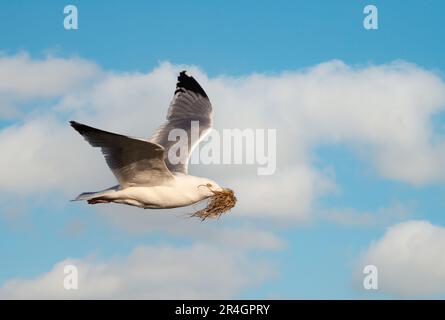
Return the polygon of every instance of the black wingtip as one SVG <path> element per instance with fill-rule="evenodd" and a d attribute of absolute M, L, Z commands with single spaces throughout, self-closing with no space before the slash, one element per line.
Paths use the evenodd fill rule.
<path fill-rule="evenodd" d="M 204 97 L 208 98 L 207 94 L 206 93 L 197 81 L 191 76 L 187 75 L 187 70 L 182 70 L 184 71 L 181 71 L 178 77 L 178 82 L 176 86 L 176 89 L 175 94 L 179 92 L 185 92 L 185 90 L 189 90 L 203 96 Z"/>
<path fill-rule="evenodd" d="M 98 130 L 96 129 L 91 127 L 75 121 L 70 121 L 70 124 L 73 128 L 74 129 L 81 134 L 82 134 L 89 131 L 94 130 Z"/>
<path fill-rule="evenodd" d="M 80 128 L 85 125 L 82 125 L 82 124 L 75 121 L 71 121 L 69 122 L 71 126 L 72 127 L 77 131 L 79 131 L 79 127 Z"/>

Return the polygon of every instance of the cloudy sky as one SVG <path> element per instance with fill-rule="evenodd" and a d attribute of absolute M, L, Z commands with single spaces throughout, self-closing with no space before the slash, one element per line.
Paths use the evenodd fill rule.
<path fill-rule="evenodd" d="M 345 1 L 252 1 L 211 4 L 207 1 L 151 3 L 115 1 L 73 1 L 79 12 L 79 30 L 63 29 L 63 3 L 54 1 L 21 1 L 0 5 L 0 298 L 353 298 L 445 298 L 445 72 L 442 13 L 445 6 L 439 1 L 374 1 L 379 11 L 379 30 L 363 29 L 363 9 L 368 1 Z M 259 177 L 255 165 L 191 165 L 190 173 L 207 177 L 235 190 L 239 201 L 231 213 L 216 222 L 184 218 L 191 208 L 162 211 L 150 211 L 118 205 L 90 205 L 68 201 L 81 192 L 98 190 L 116 183 L 98 150 L 91 148 L 67 123 L 72 119 L 115 132 L 148 138 L 163 120 L 180 70 L 187 69 L 205 88 L 214 106 L 216 130 L 254 128 L 277 129 L 276 173 Z M 76 265 L 79 271 L 79 290 L 62 289 L 65 265 Z M 378 268 L 378 290 L 363 290 L 363 266 L 372 264 Z"/>

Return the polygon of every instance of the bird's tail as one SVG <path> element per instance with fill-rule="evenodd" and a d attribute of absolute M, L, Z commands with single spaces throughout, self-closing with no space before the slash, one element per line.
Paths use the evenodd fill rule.
<path fill-rule="evenodd" d="M 111 192 L 115 192 L 120 189 L 120 186 L 115 186 L 101 191 L 95 192 L 86 192 L 82 193 L 72 200 L 70 201 L 78 201 L 89 200 L 102 196 Z"/>

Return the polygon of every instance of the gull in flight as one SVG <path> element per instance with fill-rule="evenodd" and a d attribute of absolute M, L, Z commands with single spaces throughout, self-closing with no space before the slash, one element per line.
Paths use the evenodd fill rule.
<path fill-rule="evenodd" d="M 179 74 L 175 92 L 167 113 L 167 121 L 158 128 L 149 140 L 140 139 L 100 130 L 74 121 L 70 122 L 71 126 L 84 137 L 91 146 L 100 148 L 109 167 L 118 181 L 119 185 L 97 192 L 86 192 L 79 195 L 74 201 L 85 200 L 90 204 L 107 203 L 111 202 L 125 204 L 147 209 L 177 208 L 194 204 L 207 199 L 206 207 L 191 214 L 202 219 L 218 217 L 235 206 L 236 200 L 233 190 L 221 187 L 215 182 L 206 178 L 189 175 L 187 171 L 189 157 L 193 149 L 211 129 L 213 120 L 212 109 L 208 96 L 196 80 L 183 71 Z M 175 129 L 180 129 L 187 133 L 187 145 L 179 151 L 186 150 L 179 157 L 180 161 L 169 161 L 169 149 L 177 143 L 168 139 L 170 132 Z M 192 122 L 197 122 L 199 126 L 199 135 L 192 134 Z"/>

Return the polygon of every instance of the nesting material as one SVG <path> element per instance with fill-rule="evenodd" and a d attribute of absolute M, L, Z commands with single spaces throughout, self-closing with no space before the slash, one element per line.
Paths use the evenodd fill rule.
<path fill-rule="evenodd" d="M 193 217 L 199 217 L 203 221 L 208 218 L 219 218 L 222 214 L 227 212 L 236 205 L 237 199 L 234 194 L 233 190 L 226 188 L 224 188 L 220 191 L 213 190 L 209 188 L 209 189 L 213 194 L 213 196 L 209 197 L 208 202 L 206 207 L 196 212 L 191 215 Z"/>

